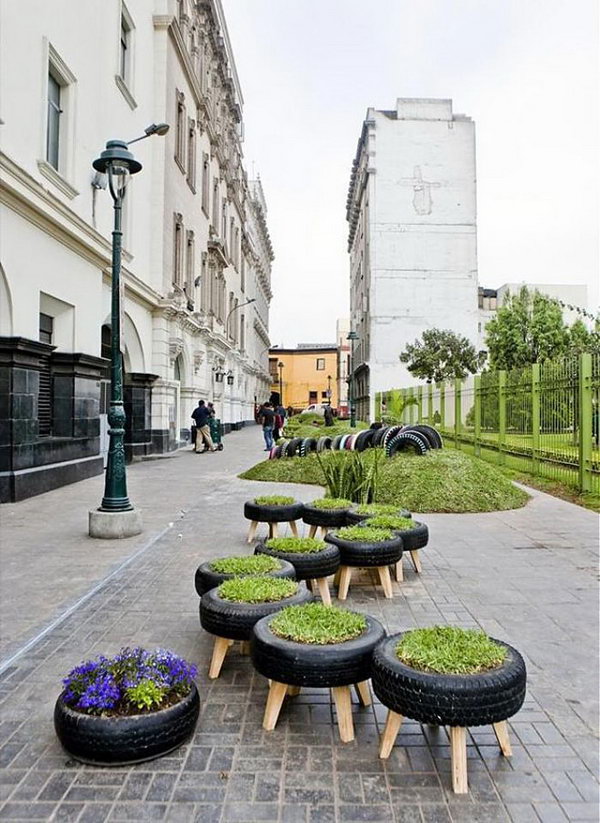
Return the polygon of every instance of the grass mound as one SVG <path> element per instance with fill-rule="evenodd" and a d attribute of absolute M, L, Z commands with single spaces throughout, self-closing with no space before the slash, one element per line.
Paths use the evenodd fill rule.
<path fill-rule="evenodd" d="M 325 541 L 314 538 L 286 537 L 280 538 L 271 538 L 266 541 L 265 545 L 270 549 L 277 552 L 294 553 L 312 553 L 324 550 L 326 547 Z"/>
<path fill-rule="evenodd" d="M 278 612 L 275 618 L 269 622 L 270 628 L 273 633 L 283 638 L 302 643 L 324 645 L 344 642 L 359 636 L 363 633 L 367 626 L 366 618 L 362 615 L 336 606 L 328 606 L 318 603 L 309 603 L 303 605 L 287 607 Z"/>
<path fill-rule="evenodd" d="M 395 538 L 393 532 L 388 529 L 380 528 L 375 528 L 368 526 L 358 526 L 353 526 L 343 527 L 335 532 L 336 536 L 344 540 L 357 542 L 372 543 L 381 542 Z"/>
<path fill-rule="evenodd" d="M 259 505 L 282 505 L 280 506 L 293 504 L 295 501 L 293 497 L 286 496 L 270 495 L 265 496 L 261 496 L 255 498 L 254 502 Z"/>
<path fill-rule="evenodd" d="M 402 507 L 398 505 L 391 504 L 372 503 L 368 504 L 364 504 L 358 505 L 355 509 L 356 513 L 363 515 L 367 515 L 370 517 L 376 517 L 380 515 L 390 515 L 399 516 L 398 514 Z"/>
<path fill-rule="evenodd" d="M 308 505 L 314 508 L 326 510 L 333 510 L 348 509 L 353 505 L 352 501 L 341 498 L 334 498 L 324 497 L 310 502 Z"/>
<path fill-rule="evenodd" d="M 282 565 L 277 559 L 267 555 L 252 555 L 248 556 L 237 556 L 218 558 L 210 563 L 210 567 L 211 571 L 221 574 L 246 575 L 253 575 L 264 574 L 281 569 Z"/>
<path fill-rule="evenodd" d="M 414 512 L 481 512 L 507 510 L 524 506 L 529 496 L 516 487 L 497 468 L 478 458 L 453 449 L 430 450 L 425 456 L 402 454 L 380 462 L 379 480 L 374 502 L 393 505 L 396 512 L 402 507 Z M 245 479 L 275 482 L 325 484 L 315 453 L 307 456 L 266 461 L 258 464 L 240 476 Z M 363 453 L 367 460 L 373 460 L 377 448 Z M 333 453 L 324 452 L 319 455 L 322 461 L 331 459 Z"/>
<path fill-rule="evenodd" d="M 291 596 L 297 592 L 298 584 L 293 580 L 261 576 L 249 576 L 245 577 L 237 577 L 222 583 L 218 588 L 218 592 L 221 598 L 232 602 L 255 603 L 275 602 Z"/>
<path fill-rule="evenodd" d="M 428 628 L 418 629 L 406 633 L 396 648 L 396 654 L 401 661 L 412 668 L 423 671 L 447 674 L 470 674 L 487 671 L 498 667 L 505 659 L 508 650 L 494 642 L 481 630 L 459 628 L 448 626 L 436 626 Z"/>
<path fill-rule="evenodd" d="M 332 437 L 343 434 L 356 433 L 362 429 L 368 428 L 368 424 L 358 421 L 354 429 L 351 428 L 349 420 L 343 421 L 335 420 L 332 426 L 325 426 L 324 416 L 316 415 L 309 413 L 302 415 L 296 415 L 286 421 L 285 427 L 283 431 L 283 439 L 289 440 L 295 437 L 299 437 L 306 438 L 311 437 L 318 438 L 322 436 Z"/>
<path fill-rule="evenodd" d="M 374 517 L 370 517 L 364 522 L 368 525 L 362 527 L 363 532 L 367 528 L 379 528 L 405 531 L 416 527 L 416 523 L 410 518 L 406 518 L 394 515 L 387 514 L 383 514 Z"/>

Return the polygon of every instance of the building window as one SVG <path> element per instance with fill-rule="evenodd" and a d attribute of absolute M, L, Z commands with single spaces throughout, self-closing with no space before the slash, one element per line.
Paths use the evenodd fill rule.
<path fill-rule="evenodd" d="M 222 208 L 222 240 L 225 247 L 227 247 L 227 203 L 223 201 Z"/>
<path fill-rule="evenodd" d="M 229 232 L 230 248 L 230 258 L 235 268 L 236 265 L 235 252 L 235 241 L 234 243 L 235 235 L 235 221 L 233 217 L 230 220 L 230 228 Z"/>
<path fill-rule="evenodd" d="M 200 306 L 204 312 L 208 312 L 209 308 L 209 285 L 207 277 L 207 255 L 204 251 L 201 256 L 200 292 Z"/>
<path fill-rule="evenodd" d="M 175 214 L 174 221 L 174 243 L 173 266 L 173 274 L 172 281 L 175 286 L 182 288 L 183 284 L 183 265 L 184 243 L 184 230 L 182 214 Z"/>
<path fill-rule="evenodd" d="M 328 392 L 326 391 L 322 391 L 321 394 L 321 398 L 326 401 L 328 398 Z"/>
<path fill-rule="evenodd" d="M 213 182 L 213 202 L 212 225 L 214 230 L 218 235 L 219 227 L 219 216 L 220 212 L 219 195 L 219 179 L 215 178 Z"/>
<path fill-rule="evenodd" d="M 176 90 L 176 132 L 175 159 L 181 170 L 185 172 L 186 127 L 187 123 L 185 103 L 185 97 L 183 93 Z"/>
<path fill-rule="evenodd" d="M 201 206 L 206 216 L 208 216 L 209 210 L 209 200 L 210 192 L 209 188 L 210 184 L 210 177 L 209 156 L 207 153 L 203 153 L 202 168 L 202 191 Z"/>
<path fill-rule="evenodd" d="M 41 343 L 52 344 L 54 320 L 53 316 L 43 313 L 39 313 L 39 339 Z"/>
<path fill-rule="evenodd" d="M 126 84 L 130 85 L 131 75 L 131 50 L 132 28 L 131 19 L 123 6 L 121 15 L 120 38 L 119 69 L 119 75 Z"/>
<path fill-rule="evenodd" d="M 277 362 L 278 364 L 277 358 L 269 358 L 269 373 L 271 378 L 271 382 L 275 384 L 278 380 L 278 371 Z"/>
<path fill-rule="evenodd" d="M 186 288 L 186 293 L 188 297 L 188 302 L 192 301 L 192 306 L 193 308 L 194 280 L 195 256 L 195 248 L 194 231 L 186 231 L 186 276 L 185 280 Z"/>
<path fill-rule="evenodd" d="M 61 85 L 50 69 L 48 76 L 47 122 L 46 158 L 47 162 L 57 170 L 59 169 L 61 129 L 61 116 L 63 113 L 61 106 Z"/>
<path fill-rule="evenodd" d="M 241 252 L 240 269 L 240 287 L 242 292 L 245 292 L 245 272 L 246 264 L 245 255 Z"/>
<path fill-rule="evenodd" d="M 241 352 L 245 352 L 245 315 L 241 313 L 240 320 L 240 345 L 239 347 Z"/>
<path fill-rule="evenodd" d="M 317 358 L 316 361 L 316 370 L 324 370 L 325 368 L 325 359 L 323 358 Z"/>
<path fill-rule="evenodd" d="M 316 391 L 309 391 L 309 404 L 313 404 L 318 402 L 318 392 Z"/>
<path fill-rule="evenodd" d="M 188 122 L 187 161 L 187 181 L 191 189 L 195 194 L 196 178 L 196 126 L 195 121 L 190 118 Z"/>

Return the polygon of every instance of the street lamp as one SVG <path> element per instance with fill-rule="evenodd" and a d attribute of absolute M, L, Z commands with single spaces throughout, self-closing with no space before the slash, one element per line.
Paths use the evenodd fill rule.
<path fill-rule="evenodd" d="M 348 382 L 349 386 L 350 423 L 350 427 L 353 428 L 356 426 L 356 411 L 354 399 L 354 391 L 353 374 L 354 368 L 353 361 L 354 347 L 353 343 L 359 339 L 358 334 L 354 331 L 350 331 L 348 334 L 346 339 L 350 342 L 350 365 Z"/>
<path fill-rule="evenodd" d="M 331 395 L 332 397 L 331 386 L 332 376 L 328 374 L 327 378 L 328 384 L 327 396 L 328 396 L 329 403 L 331 406 Z"/>
<path fill-rule="evenodd" d="M 108 415 L 109 429 L 109 445 L 104 494 L 101 505 L 97 510 L 90 512 L 89 532 L 92 537 L 128 537 L 141 532 L 141 519 L 128 498 L 127 492 L 124 441 L 126 417 L 123 402 L 123 380 L 121 350 L 121 302 L 120 285 L 122 242 L 122 205 L 129 177 L 141 171 L 142 166 L 128 149 L 129 143 L 121 140 L 108 140 L 106 148 L 92 164 L 95 171 L 108 175 L 108 187 L 114 203 L 114 220 L 112 236 L 111 332 L 111 384 L 110 407 Z M 164 135 L 170 129 L 166 123 L 153 124 L 145 129 L 144 135 L 129 142 L 133 143 L 155 134 Z"/>
<path fill-rule="evenodd" d="M 231 386 L 234 384 L 234 373 L 230 370 L 227 374 L 227 384 Z"/>
<path fill-rule="evenodd" d="M 251 298 L 246 301 L 238 305 L 231 309 L 227 315 L 225 322 L 225 332 L 227 337 L 229 337 L 229 320 L 232 314 L 237 310 L 243 307 L 252 303 L 256 302 L 256 298 Z"/>
<path fill-rule="evenodd" d="M 279 373 L 280 405 L 283 406 L 283 385 L 282 374 L 284 366 L 283 362 L 279 361 L 278 364 Z"/>

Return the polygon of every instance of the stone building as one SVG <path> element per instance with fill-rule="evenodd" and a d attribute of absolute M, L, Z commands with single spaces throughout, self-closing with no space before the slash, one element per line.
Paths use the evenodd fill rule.
<path fill-rule="evenodd" d="M 333 409 L 337 409 L 339 404 L 338 387 L 336 377 L 338 362 L 338 347 L 334 344 L 311 344 L 300 344 L 295 348 L 273 347 L 269 353 L 269 369 L 271 377 L 272 396 L 281 401 L 286 408 L 291 407 L 295 412 L 299 412 L 314 404 L 321 405 L 330 403 Z"/>
<path fill-rule="evenodd" d="M 260 180 L 249 181 L 242 162 L 243 100 L 220 0 L 154 0 L 90 0 L 84 8 L 73 0 L 31 1 L 25 15 L 18 4 L 3 4 L 1 16 L 2 77 L 0 82 L 2 266 L 0 270 L 0 501 L 20 499 L 102 471 L 107 444 L 108 356 L 110 336 L 110 282 L 112 206 L 105 179 L 90 166 L 110 138 L 134 139 L 151 123 L 165 121 L 171 126 L 166 137 L 153 137 L 131 146 L 144 169 L 130 181 L 124 203 L 123 272 L 123 351 L 128 457 L 175 450 L 189 435 L 190 412 L 200 398 L 212 399 L 226 428 L 252 420 L 255 399 L 268 393 L 267 353 L 272 249 L 266 222 L 267 210 Z"/>
<path fill-rule="evenodd" d="M 398 99 L 394 110 L 368 109 L 353 164 L 347 203 L 350 264 L 350 323 L 358 338 L 353 348 L 354 391 L 359 419 L 373 419 L 375 392 L 414 382 L 398 355 L 427 328 L 449 328 L 477 344 L 478 329 L 476 211 L 475 127 L 470 117 L 453 113 L 451 100 L 419 99 Z"/>

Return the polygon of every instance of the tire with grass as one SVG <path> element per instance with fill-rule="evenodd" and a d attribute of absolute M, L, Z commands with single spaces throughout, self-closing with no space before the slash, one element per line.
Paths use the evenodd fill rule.
<path fill-rule="evenodd" d="M 274 602 L 254 603 L 234 602 L 223 599 L 219 594 L 218 589 L 212 589 L 204 594 L 200 601 L 199 613 L 201 626 L 208 632 L 214 635 L 235 640 L 248 640 L 257 621 L 266 616 L 274 613 L 287 606 L 298 605 L 312 601 L 313 597 L 306 587 L 304 583 L 299 583 L 298 591 L 289 597 Z"/>
<path fill-rule="evenodd" d="M 214 572 L 211 568 L 211 560 L 200 565 L 197 569 L 195 575 L 195 589 L 199 596 L 203 595 L 208 591 L 219 586 L 224 581 L 240 575 Z M 281 568 L 266 572 L 264 576 L 282 578 L 295 579 L 295 571 L 293 566 L 287 561 L 278 558 L 281 563 Z"/>
<path fill-rule="evenodd" d="M 397 529 L 390 526 L 389 528 L 397 535 L 401 537 L 404 551 L 411 551 L 424 548 L 428 542 L 429 534 L 427 525 L 418 521 L 414 521 L 414 527 L 410 529 Z M 368 518 L 358 523 L 360 527 L 368 528 L 372 525 L 369 521 L 373 518 Z"/>
<path fill-rule="evenodd" d="M 385 452 L 387 457 L 392 457 L 398 453 L 407 451 L 421 456 L 426 454 L 429 449 L 429 445 L 422 434 L 412 431 L 401 431 L 388 440 L 385 446 Z"/>
<path fill-rule="evenodd" d="M 437 430 L 430 426 L 424 424 L 408 425 L 401 430 L 404 432 L 409 431 L 413 431 L 418 433 L 425 438 L 431 449 L 437 449 L 442 448 L 442 440 Z"/>
<path fill-rule="evenodd" d="M 496 643 L 507 650 L 507 657 L 497 668 L 479 673 L 462 675 L 454 674 L 445 674 L 416 670 L 399 660 L 396 653 L 396 648 L 404 633 L 386 638 L 375 650 L 373 657 L 372 682 L 374 693 L 384 705 L 401 715 L 427 724 L 467 727 L 497 723 L 514 715 L 521 707 L 524 701 L 526 689 L 526 668 L 522 657 L 518 651 L 504 642 L 491 638 Z"/>
<path fill-rule="evenodd" d="M 300 456 L 305 456 L 310 453 L 316 451 L 317 443 L 317 438 L 305 438 L 302 442 L 300 446 L 299 452 Z"/>
<path fill-rule="evenodd" d="M 375 430 L 371 442 L 371 446 L 375 448 L 381 446 L 386 433 L 389 427 L 383 426 L 380 428 Z"/>
<path fill-rule="evenodd" d="M 340 564 L 355 567 L 377 567 L 395 564 L 402 558 L 403 546 L 401 538 L 395 534 L 393 538 L 375 543 L 364 541 L 351 541 L 338 537 L 336 532 L 331 532 L 324 537 L 325 541 L 337 547 L 340 553 Z"/>
<path fill-rule="evenodd" d="M 297 437 L 291 439 L 288 443 L 285 452 L 285 457 L 292 457 L 296 455 L 299 451 L 303 438 Z"/>
<path fill-rule="evenodd" d="M 354 446 L 355 451 L 361 452 L 364 451 L 372 445 L 372 441 L 376 430 L 369 430 L 371 429 L 362 431 L 357 434 Z"/>
<path fill-rule="evenodd" d="M 285 448 L 287 444 L 287 441 L 284 443 L 276 446 L 275 450 L 274 459 L 280 459 Z"/>
<path fill-rule="evenodd" d="M 347 525 L 354 525 L 362 523 L 372 517 L 377 516 L 373 514 L 361 514 L 354 509 L 347 510 Z M 411 518 L 412 516 L 411 512 L 402 508 L 398 508 L 396 513 L 398 517 Z"/>
<path fill-rule="evenodd" d="M 271 523 L 272 522 L 288 522 L 301 519 L 303 511 L 303 503 L 296 501 L 290 504 L 279 505 L 269 504 L 258 504 L 254 501 L 247 501 L 244 505 L 244 517 L 251 521 Z"/>
<path fill-rule="evenodd" d="M 340 444 L 344 436 L 345 435 L 337 435 L 332 439 L 331 448 L 332 451 L 336 451 L 340 449 Z"/>
<path fill-rule="evenodd" d="M 386 450 L 388 444 L 394 436 L 395 437 L 402 429 L 404 425 L 393 425 L 387 427 L 382 439 L 381 444 Z"/>
<path fill-rule="evenodd" d="M 302 519 L 305 524 L 326 528 L 335 528 L 347 525 L 346 515 L 349 508 L 333 509 L 325 509 L 312 506 L 309 504 L 305 504 Z"/>
<path fill-rule="evenodd" d="M 319 579 L 336 573 L 340 564 L 340 553 L 337 547 L 333 545 L 325 546 L 322 550 L 314 552 L 283 552 L 272 549 L 262 542 L 255 547 L 255 554 L 266 554 L 291 564 L 294 569 L 297 580 Z"/>
<path fill-rule="evenodd" d="M 343 642 L 321 645 L 295 642 L 276 635 L 268 628 L 273 615 L 256 622 L 252 635 L 250 651 L 252 662 L 258 672 L 271 680 L 297 686 L 328 687 L 344 686 L 362 682 L 370 678 L 373 650 L 386 634 L 383 627 L 374 617 L 366 616 L 367 627 L 360 636 Z"/>
<path fill-rule="evenodd" d="M 316 451 L 320 453 L 321 452 L 331 449 L 332 438 L 327 436 L 322 436 L 317 440 L 317 444 Z"/>

